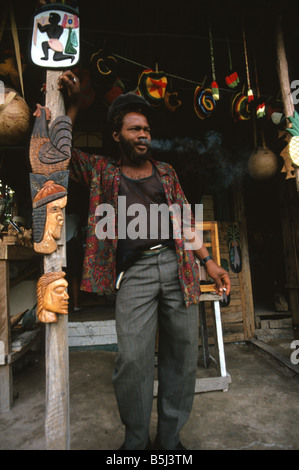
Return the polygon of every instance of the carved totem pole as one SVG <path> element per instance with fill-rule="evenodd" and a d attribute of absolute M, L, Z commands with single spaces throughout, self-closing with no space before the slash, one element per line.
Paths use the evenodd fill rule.
<path fill-rule="evenodd" d="M 79 61 L 79 9 L 76 1 L 58 1 L 54 3 L 49 2 L 37 8 L 34 15 L 31 48 L 31 59 L 37 66 L 46 68 L 46 101 L 45 106 L 38 105 L 34 115 L 36 119 L 31 138 L 29 155 L 32 171 L 30 177 L 33 217 L 33 238 L 35 251 L 44 254 L 44 273 L 38 281 L 37 290 L 37 316 L 39 321 L 46 324 L 46 414 L 45 431 L 47 448 L 54 450 L 66 450 L 70 447 L 69 424 L 68 346 L 68 304 L 67 283 L 63 269 L 66 265 L 64 211 L 67 201 L 68 177 L 69 177 L 68 166 L 71 155 L 72 135 L 71 121 L 65 114 L 63 97 L 58 89 L 58 79 L 63 69 L 68 69 Z"/>

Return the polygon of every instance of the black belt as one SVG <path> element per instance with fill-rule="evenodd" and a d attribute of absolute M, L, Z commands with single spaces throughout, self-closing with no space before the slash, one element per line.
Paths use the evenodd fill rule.
<path fill-rule="evenodd" d="M 164 251 L 170 247 L 163 245 L 158 245 L 142 252 L 142 255 L 148 256 L 155 255 L 159 254 Z"/>

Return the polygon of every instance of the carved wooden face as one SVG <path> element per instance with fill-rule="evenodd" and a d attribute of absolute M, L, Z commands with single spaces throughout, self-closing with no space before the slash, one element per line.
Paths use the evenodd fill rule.
<path fill-rule="evenodd" d="M 67 201 L 67 196 L 63 197 L 55 200 L 48 203 L 47 206 L 46 220 L 45 225 L 43 238 L 39 243 L 34 243 L 34 247 L 35 251 L 45 254 L 50 254 L 54 252 L 57 248 L 57 244 L 56 240 L 60 240 L 62 228 L 64 221 L 63 209 L 66 205 Z"/>
<path fill-rule="evenodd" d="M 69 296 L 67 292 L 67 288 L 68 284 L 64 277 L 54 281 L 47 286 L 44 293 L 43 304 L 43 309 L 52 312 L 62 314 L 68 314 L 68 302 Z"/>
<path fill-rule="evenodd" d="M 61 234 L 62 227 L 64 222 L 64 218 L 62 209 L 66 206 L 67 200 L 67 196 L 63 197 L 47 204 L 47 215 L 45 228 L 45 232 L 48 232 L 49 236 L 51 236 L 56 240 L 60 238 Z"/>

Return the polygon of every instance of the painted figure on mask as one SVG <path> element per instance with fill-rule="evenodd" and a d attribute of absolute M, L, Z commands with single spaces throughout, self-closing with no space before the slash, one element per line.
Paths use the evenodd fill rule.
<path fill-rule="evenodd" d="M 47 254 L 53 253 L 57 248 L 57 242 L 61 237 L 61 233 L 64 221 L 64 217 L 63 210 L 67 203 L 67 188 L 68 172 L 56 172 L 49 179 L 43 175 L 30 174 L 31 191 L 33 202 L 33 230 L 34 250 L 40 253 Z M 59 185 L 58 181 L 64 183 Z"/>

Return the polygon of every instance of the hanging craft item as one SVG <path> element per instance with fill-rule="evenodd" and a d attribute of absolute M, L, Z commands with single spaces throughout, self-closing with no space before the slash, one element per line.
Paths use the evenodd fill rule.
<path fill-rule="evenodd" d="M 270 97 L 267 102 L 266 109 L 266 115 L 267 119 L 272 121 L 274 125 L 279 125 L 285 122 L 285 118 L 283 110 L 283 104 L 281 100 Z"/>
<path fill-rule="evenodd" d="M 34 251 L 45 254 L 50 254 L 57 250 L 57 242 L 60 238 L 64 219 L 63 210 L 67 203 L 67 192 L 69 171 L 58 171 L 51 174 L 49 178 L 40 174 L 30 174 L 30 183 L 32 200 L 33 214 L 33 229 Z"/>
<path fill-rule="evenodd" d="M 276 155 L 266 146 L 264 136 L 262 138 L 262 146 L 257 147 L 250 156 L 248 162 L 248 167 L 249 173 L 252 178 L 256 180 L 263 181 L 267 180 L 274 176 L 277 172 L 278 168 L 278 161 Z"/>
<path fill-rule="evenodd" d="M 258 74 L 257 69 L 256 58 L 254 53 L 254 67 L 256 86 L 256 91 L 258 104 L 257 105 L 256 111 L 256 115 L 258 119 L 264 117 L 266 114 L 266 107 L 265 103 L 261 98 L 259 86 Z"/>
<path fill-rule="evenodd" d="M 180 100 L 178 96 L 178 92 L 171 92 L 167 91 L 165 92 L 164 103 L 166 107 L 166 108 L 173 112 L 182 105 L 182 101 Z"/>
<path fill-rule="evenodd" d="M 139 78 L 138 85 L 138 90 L 139 94 L 145 98 L 150 104 L 154 106 L 158 106 L 162 104 L 164 100 L 167 84 L 167 78 L 164 72 L 156 70 L 149 69 L 145 69 L 141 74 Z"/>
<path fill-rule="evenodd" d="M 71 119 L 66 115 L 59 116 L 55 119 L 48 130 L 47 118 L 49 118 L 49 111 L 44 107 L 37 105 L 37 109 L 34 114 L 36 118 L 30 141 L 30 145 L 29 154 L 31 166 L 34 173 L 39 173 L 48 176 L 55 171 L 67 169 L 71 155 L 72 135 L 72 126 Z"/>
<path fill-rule="evenodd" d="M 233 72 L 233 70 L 231 54 L 228 37 L 227 40 L 227 45 L 229 60 L 229 67 L 230 73 L 225 78 L 226 83 L 228 87 L 233 88 L 237 87 L 240 81 L 238 76 L 237 72 Z"/>
<path fill-rule="evenodd" d="M 194 102 L 194 109 L 197 115 L 200 119 L 204 119 L 210 116 L 216 107 L 216 102 L 214 98 L 213 97 L 211 88 L 205 88 L 205 89 L 199 86 L 195 89 L 193 104 Z"/>
<path fill-rule="evenodd" d="M 67 292 L 68 283 L 65 278 L 65 273 L 61 270 L 56 272 L 49 272 L 42 275 L 39 279 L 37 285 L 37 317 L 40 322 L 45 323 L 57 323 L 58 319 L 57 314 L 61 314 L 65 315 L 68 314 L 68 304 L 69 296 Z"/>
<path fill-rule="evenodd" d="M 171 79 L 169 86 L 166 91 L 165 94 L 164 99 L 164 103 L 167 109 L 168 109 L 173 112 L 182 105 L 182 101 L 179 99 L 178 92 L 176 92 L 172 91 L 172 81 Z"/>
<path fill-rule="evenodd" d="M 76 64 L 79 60 L 80 51 L 79 44 L 79 19 L 77 1 L 72 1 L 71 6 L 64 2 L 57 2 L 47 4 L 37 9 L 33 21 L 33 29 L 31 47 L 31 58 L 34 64 L 48 68 L 62 68 L 69 67 Z"/>
<path fill-rule="evenodd" d="M 245 33 L 245 29 L 243 24 L 243 42 L 244 46 L 245 64 L 246 68 L 247 84 L 248 88 L 247 92 L 248 100 L 249 102 L 255 99 L 254 98 L 254 97 L 252 89 L 251 90 L 250 79 L 249 69 L 248 60 L 247 47 Z"/>
<path fill-rule="evenodd" d="M 209 36 L 210 50 L 211 60 L 212 76 L 212 80 L 211 87 L 212 95 L 215 101 L 219 100 L 219 88 L 216 79 L 215 67 L 214 50 L 213 46 L 212 29 L 211 25 L 210 23 L 209 30 Z"/>
<path fill-rule="evenodd" d="M 118 65 L 117 59 L 111 54 L 106 52 L 104 49 L 101 49 L 96 52 L 92 54 L 90 61 L 90 75 L 91 81 L 94 86 L 98 88 L 105 87 L 103 88 L 111 87 L 115 81 L 117 77 L 117 73 Z"/>
<path fill-rule="evenodd" d="M 227 229 L 227 239 L 228 243 L 229 255 L 230 264 L 231 268 L 234 273 L 239 273 L 242 269 L 242 257 L 240 243 L 239 230 L 236 224 L 230 224 Z"/>
<path fill-rule="evenodd" d="M 240 92 L 235 95 L 232 100 L 232 104 L 231 108 L 233 120 L 236 122 L 239 121 L 249 120 L 250 118 L 249 101 L 247 96 Z"/>
<path fill-rule="evenodd" d="M 290 136 L 292 136 L 288 145 L 289 157 L 290 155 L 291 160 L 294 165 L 299 166 L 299 114 L 295 111 L 293 116 L 288 117 L 288 118 L 292 125 L 292 127 L 287 128 L 286 131 L 292 135 Z"/>
<path fill-rule="evenodd" d="M 252 178 L 256 180 L 264 181 L 269 179 L 274 176 L 277 172 L 278 168 L 278 161 L 276 155 L 267 147 L 265 139 L 264 131 L 263 127 L 260 127 L 261 131 L 261 136 L 262 144 L 258 146 L 257 135 L 257 125 L 255 120 L 253 120 L 254 142 L 254 150 L 250 156 L 248 160 L 248 167 L 249 173 Z M 265 123 L 261 122 L 262 126 Z"/>

